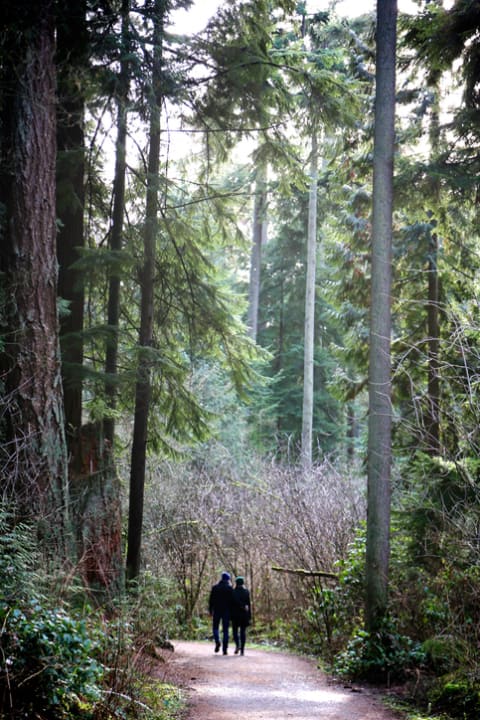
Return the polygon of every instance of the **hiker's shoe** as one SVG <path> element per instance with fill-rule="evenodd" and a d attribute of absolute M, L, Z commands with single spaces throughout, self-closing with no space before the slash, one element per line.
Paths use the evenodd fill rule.
<path fill-rule="evenodd" d="M 227 655 L 228 653 L 228 651 L 227 650 L 223 650 L 223 655 Z"/>
<path fill-rule="evenodd" d="M 235 655 L 239 653 L 240 651 L 238 647 L 237 647 L 234 652 Z"/>
<path fill-rule="evenodd" d="M 215 647 L 215 653 L 218 653 L 220 649 L 220 642 L 216 642 Z"/>

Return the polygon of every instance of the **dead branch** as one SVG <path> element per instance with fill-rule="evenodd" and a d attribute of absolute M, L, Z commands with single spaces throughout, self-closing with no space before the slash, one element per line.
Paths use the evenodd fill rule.
<path fill-rule="evenodd" d="M 325 571 L 317 570 L 295 569 L 286 568 L 282 568 L 277 566 L 272 566 L 271 568 L 273 571 L 286 573 L 300 575 L 306 577 L 321 577 L 334 579 L 338 579 L 338 574 L 333 573 Z"/>

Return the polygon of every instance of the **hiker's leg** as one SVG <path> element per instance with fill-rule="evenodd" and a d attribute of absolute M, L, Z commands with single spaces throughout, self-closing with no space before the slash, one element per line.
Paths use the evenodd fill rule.
<path fill-rule="evenodd" d="M 223 614 L 222 619 L 223 642 L 222 644 L 223 648 L 223 652 L 225 653 L 227 652 L 229 637 L 229 623 L 230 619 L 229 616 L 229 612 Z"/>
<path fill-rule="evenodd" d="M 220 649 L 220 644 L 219 625 L 221 617 L 218 613 L 214 612 L 212 620 L 212 627 L 213 635 L 215 642 L 215 653 Z"/>

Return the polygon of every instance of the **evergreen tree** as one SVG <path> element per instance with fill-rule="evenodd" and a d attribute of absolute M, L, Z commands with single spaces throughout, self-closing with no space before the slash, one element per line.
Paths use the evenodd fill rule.
<path fill-rule="evenodd" d="M 387 611 L 388 590 L 390 515 L 391 429 L 392 420 L 390 339 L 391 329 L 391 264 L 393 201 L 393 176 L 395 100 L 396 36 L 397 7 L 396 0 L 385 0 L 377 8 L 377 35 L 375 125 L 373 189 L 372 256 L 369 371 L 368 497 L 366 563 L 366 627 L 371 633 L 380 630 Z"/>
<path fill-rule="evenodd" d="M 2 211 L 0 266 L 5 304 L 2 311 L 5 341 L 1 355 L 2 383 L 2 490 L 12 501 L 21 515 L 43 520 L 52 531 L 47 534 L 50 543 L 56 536 L 56 550 L 62 558 L 66 554 L 68 525 L 67 460 L 63 418 L 63 399 L 59 359 L 59 334 L 56 290 L 57 286 L 55 192 L 55 162 L 56 156 L 55 125 L 54 2 L 26 6 L 8 1 L 3 7 L 0 55 L 1 87 L 1 156 L 0 199 Z"/>
<path fill-rule="evenodd" d="M 132 581 L 138 577 L 140 570 L 140 556 L 143 515 L 143 506 L 149 411 L 151 399 L 151 386 L 149 349 L 152 345 L 154 321 L 154 288 L 156 235 L 158 226 L 158 212 L 160 185 L 159 169 L 160 163 L 160 143 L 161 133 L 160 122 L 162 98 L 161 92 L 163 53 L 162 46 L 167 5 L 163 0 L 156 0 L 152 9 L 152 33 L 153 55 L 149 109 L 149 146 L 144 228 L 143 235 L 143 265 L 141 273 L 141 301 L 139 343 L 139 364 L 136 385 L 134 422 L 130 477 L 129 516 L 127 550 L 127 580 Z"/>
<path fill-rule="evenodd" d="M 84 134 L 85 112 L 86 76 L 88 69 L 90 47 L 87 26 L 87 1 L 83 0 L 72 7 L 71 3 L 62 1 L 56 4 L 57 20 L 56 65 L 58 69 L 57 98 L 57 140 L 58 152 L 56 182 L 56 201 L 59 226 L 57 240 L 57 257 L 59 265 L 58 293 L 67 306 L 61 317 L 62 374 L 64 391 L 65 419 L 69 451 L 77 468 L 80 461 L 79 442 L 82 419 L 82 382 L 84 307 L 84 284 L 83 273 L 74 267 L 85 244 L 84 230 L 85 196 L 85 139 Z"/>

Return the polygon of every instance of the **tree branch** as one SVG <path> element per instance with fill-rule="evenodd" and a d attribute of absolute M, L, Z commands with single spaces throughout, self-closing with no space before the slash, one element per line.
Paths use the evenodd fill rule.
<path fill-rule="evenodd" d="M 333 573 L 325 571 L 317 570 L 295 569 L 276 567 L 278 566 L 272 566 L 271 568 L 273 571 L 292 574 L 300 575 L 306 577 L 321 577 L 334 579 L 338 579 L 338 574 Z"/>

